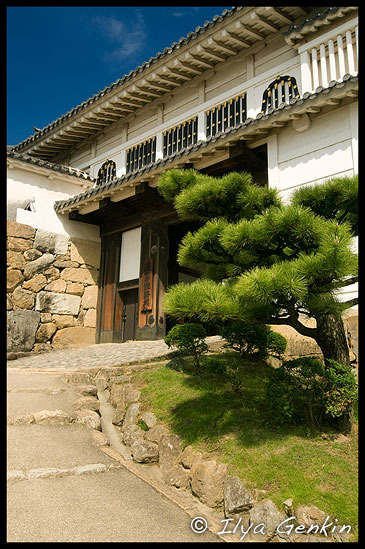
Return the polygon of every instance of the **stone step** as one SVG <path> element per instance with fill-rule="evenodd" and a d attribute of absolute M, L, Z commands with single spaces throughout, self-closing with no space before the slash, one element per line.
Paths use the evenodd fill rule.
<path fill-rule="evenodd" d="M 7 480 L 10 482 L 14 482 L 24 480 L 44 478 L 56 478 L 73 475 L 78 476 L 91 473 L 98 473 L 113 469 L 119 469 L 123 466 L 113 464 L 108 466 L 103 463 L 96 463 L 94 464 L 90 464 L 68 468 L 44 468 L 24 470 L 13 470 L 7 472 Z"/>

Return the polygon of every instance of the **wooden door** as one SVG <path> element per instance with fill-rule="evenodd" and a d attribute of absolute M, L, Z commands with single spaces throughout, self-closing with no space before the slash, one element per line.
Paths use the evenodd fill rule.
<path fill-rule="evenodd" d="M 120 295 L 122 303 L 122 341 L 133 340 L 135 339 L 136 331 L 136 327 L 138 320 L 138 289 L 133 289 L 120 292 Z"/>

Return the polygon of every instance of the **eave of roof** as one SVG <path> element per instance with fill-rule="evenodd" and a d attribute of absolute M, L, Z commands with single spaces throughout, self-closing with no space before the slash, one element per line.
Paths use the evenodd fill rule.
<path fill-rule="evenodd" d="M 90 202 L 97 201 L 109 195 L 111 191 L 122 190 L 128 186 L 134 186 L 133 181 L 137 179 L 136 184 L 141 183 L 141 176 L 146 176 L 154 171 L 166 167 L 167 170 L 174 161 L 181 159 L 209 146 L 219 140 L 222 140 L 239 132 L 243 135 L 248 134 L 251 130 L 258 131 L 264 126 L 265 121 L 272 120 L 283 112 L 295 110 L 308 102 L 314 102 L 320 96 L 329 94 L 332 90 L 347 87 L 358 82 L 358 76 L 346 75 L 341 82 L 335 81 L 331 81 L 327 88 L 319 87 L 312 93 L 306 93 L 300 98 L 291 100 L 290 103 L 283 103 L 276 109 L 271 109 L 265 114 L 260 113 L 253 119 L 247 119 L 245 122 L 234 128 L 228 128 L 223 132 L 217 133 L 214 137 L 210 137 L 205 141 L 201 141 L 152 164 L 119 178 L 117 178 L 101 186 L 95 187 L 95 186 L 80 194 L 63 201 L 56 201 L 53 208 L 59 213 L 67 213 L 73 209 L 77 209 L 76 204 L 84 205 Z"/>
<path fill-rule="evenodd" d="M 317 8 L 311 12 L 311 13 L 308 17 L 304 18 L 297 24 L 290 25 L 287 30 L 283 32 L 283 35 L 288 44 L 295 46 L 309 34 L 318 32 L 318 29 L 329 24 L 337 18 L 342 18 L 352 11 L 358 10 L 358 6 L 343 6 L 341 7 L 333 7 Z"/>
<path fill-rule="evenodd" d="M 224 10 L 221 16 L 217 15 L 203 25 L 163 50 L 138 67 L 66 113 L 15 146 L 13 150 L 20 151 L 24 150 L 35 156 L 52 159 L 60 152 L 65 151 L 77 143 L 95 135 L 113 122 L 121 119 L 155 99 L 159 100 L 167 92 L 162 90 L 171 78 L 190 80 L 207 70 L 206 66 L 214 67 L 219 60 L 219 50 L 222 60 L 236 54 L 243 48 L 251 47 L 259 40 L 265 40 L 269 34 L 282 28 L 283 22 L 297 19 L 299 13 L 308 12 L 308 7 L 287 7 L 282 8 L 246 7 L 239 6 Z M 191 43 L 202 36 L 206 32 L 208 43 L 213 36 L 213 42 L 218 49 L 215 53 L 203 44 L 198 72 L 188 73 L 188 79 L 184 71 L 195 71 L 196 67 L 186 68 L 185 54 L 190 55 L 186 45 L 194 47 L 197 42 Z M 237 20 L 241 27 L 237 35 L 227 32 L 222 44 L 217 44 L 215 32 L 219 33 L 219 28 L 211 32 L 207 32 L 233 15 L 233 24 Z M 167 93 L 173 92 L 174 86 L 181 85 L 181 80 L 176 83 L 170 82 Z M 167 69 L 169 71 L 167 81 L 164 73 L 153 72 Z M 141 78 L 137 78 L 152 65 L 156 65 Z M 171 60 L 175 68 L 167 67 Z M 191 59 L 197 57 L 196 52 Z M 254 20 L 250 15 L 255 15 Z M 175 52 L 181 48 L 181 52 Z M 157 81 L 152 80 L 156 77 Z"/>
<path fill-rule="evenodd" d="M 87 173 L 81 170 L 67 166 L 61 165 L 51 162 L 39 159 L 31 156 L 24 153 L 17 153 L 13 147 L 7 147 L 7 157 L 9 160 L 13 160 L 21 162 L 35 166 L 40 168 L 44 168 L 62 174 L 95 183 L 95 178 L 91 176 Z"/>

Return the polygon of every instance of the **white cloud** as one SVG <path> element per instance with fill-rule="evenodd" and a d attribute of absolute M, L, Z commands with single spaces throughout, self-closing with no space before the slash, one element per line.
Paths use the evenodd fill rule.
<path fill-rule="evenodd" d="M 129 57 L 138 52 L 144 47 L 147 36 L 145 30 L 146 26 L 141 12 L 136 10 L 135 22 L 131 25 L 125 23 L 112 16 L 110 17 L 100 16 L 92 18 L 92 24 L 98 28 L 104 38 L 118 46 L 113 49 L 104 51 L 104 60 L 108 62 L 115 62 Z"/>

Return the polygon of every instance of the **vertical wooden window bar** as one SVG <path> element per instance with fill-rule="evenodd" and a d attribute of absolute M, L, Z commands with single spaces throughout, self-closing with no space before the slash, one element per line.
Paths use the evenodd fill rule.
<path fill-rule="evenodd" d="M 126 151 L 126 173 L 132 172 L 141 168 L 155 161 L 156 153 L 156 137 L 153 137 L 131 148 Z"/>
<path fill-rule="evenodd" d="M 168 156 L 183 149 L 192 144 L 197 143 L 197 131 L 198 121 L 197 117 L 193 117 L 193 118 L 186 121 L 179 125 L 178 125 L 163 133 L 163 157 Z"/>
<path fill-rule="evenodd" d="M 216 135 L 219 132 L 224 132 L 228 127 L 232 128 L 245 121 L 247 117 L 246 104 L 246 94 L 244 93 L 241 95 L 233 98 L 207 111 L 206 112 L 206 133 L 207 137 Z"/>

